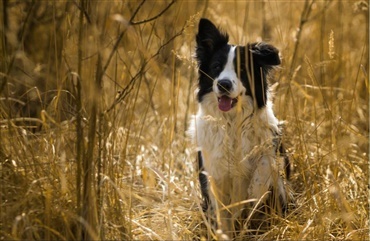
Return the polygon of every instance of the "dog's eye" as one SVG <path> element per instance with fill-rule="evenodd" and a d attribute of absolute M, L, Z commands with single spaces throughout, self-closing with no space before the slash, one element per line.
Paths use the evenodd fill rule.
<path fill-rule="evenodd" d="M 239 75 L 240 73 L 240 75 L 244 74 L 245 70 L 242 68 L 240 68 L 236 70 Z"/>
<path fill-rule="evenodd" d="M 221 68 L 221 64 L 217 63 L 212 66 L 213 71 L 217 72 L 221 70 L 222 66 Z"/>

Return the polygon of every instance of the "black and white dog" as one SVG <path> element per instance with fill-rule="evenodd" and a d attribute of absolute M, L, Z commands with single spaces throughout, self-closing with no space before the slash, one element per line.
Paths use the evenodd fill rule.
<path fill-rule="evenodd" d="M 241 222 L 236 228 L 235 220 L 245 220 L 252 205 L 259 203 L 275 203 L 275 209 L 282 211 L 287 206 L 287 197 L 284 179 L 280 176 L 280 167 L 277 162 L 277 155 L 283 151 L 280 141 L 280 133 L 279 122 L 273 112 L 267 77 L 272 67 L 280 64 L 278 49 L 266 43 L 254 43 L 243 46 L 229 45 L 228 40 L 228 35 L 220 30 L 210 21 L 202 18 L 199 23 L 199 29 L 196 38 L 196 57 L 199 69 L 199 79 L 197 97 L 199 104 L 199 109 L 191 124 L 190 133 L 195 143 L 199 149 L 198 158 L 200 172 L 199 177 L 206 210 L 210 210 L 219 220 L 217 227 L 226 233 L 235 236 L 235 231 L 240 231 Z M 286 171 L 290 169 L 286 162 Z"/>

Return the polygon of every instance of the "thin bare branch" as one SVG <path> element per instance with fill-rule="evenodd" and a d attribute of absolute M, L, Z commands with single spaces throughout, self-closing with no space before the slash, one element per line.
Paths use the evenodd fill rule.
<path fill-rule="evenodd" d="M 148 59 L 144 62 L 138 72 L 132 78 L 125 88 L 121 91 L 119 95 L 115 100 L 111 106 L 105 111 L 107 113 L 111 111 L 115 106 L 123 100 L 124 100 L 126 96 L 130 93 L 132 89 L 134 84 L 136 81 L 144 71 L 147 65 L 150 61 L 158 56 L 164 47 L 165 47 L 169 44 L 176 38 L 182 35 L 185 30 L 186 26 L 186 24 L 185 24 L 182 29 L 173 36 L 167 41 L 159 47 L 156 53 L 155 53 Z M 107 67 L 106 65 L 103 71 L 104 73 Z M 113 52 L 112 51 L 109 60 L 113 54 Z"/>
<path fill-rule="evenodd" d="M 136 16 L 139 11 L 145 2 L 147 0 L 143 0 L 136 9 L 132 16 L 131 17 L 129 21 L 130 23 L 134 21 L 133 20 Z"/>
<path fill-rule="evenodd" d="M 175 0 L 172 0 L 162 11 L 155 16 L 144 20 L 134 22 L 133 19 L 134 18 L 131 18 L 130 23 L 132 25 L 137 25 L 149 22 L 155 20 L 164 14 L 175 2 Z M 145 0 L 140 4 L 139 8 L 138 8 L 133 16 L 135 16 L 136 15 L 138 10 L 142 5 L 145 1 Z"/>

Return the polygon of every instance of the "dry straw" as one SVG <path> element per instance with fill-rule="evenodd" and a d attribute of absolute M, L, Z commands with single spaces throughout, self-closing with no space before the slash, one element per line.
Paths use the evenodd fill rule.
<path fill-rule="evenodd" d="M 196 111 L 195 95 L 196 67 L 192 59 L 197 22 L 200 16 L 208 17 L 229 31 L 233 43 L 244 44 L 263 38 L 280 49 L 283 63 L 271 79 L 271 84 L 275 84 L 274 109 L 279 119 L 286 120 L 283 140 L 293 165 L 291 183 L 295 201 L 286 217 L 271 216 L 272 224 L 264 233 L 255 236 L 245 232 L 249 239 L 281 240 L 369 240 L 368 97 L 368 39 L 369 25 L 368 4 L 363 1 L 263 1 L 89 1 L 1 1 L 0 122 L 0 177 L 1 181 L 0 238 L 4 240 L 203 240 L 227 238 L 222 231 L 213 232 L 210 223 L 202 212 L 195 159 L 195 147 L 191 145 L 185 134 L 190 116 Z"/>

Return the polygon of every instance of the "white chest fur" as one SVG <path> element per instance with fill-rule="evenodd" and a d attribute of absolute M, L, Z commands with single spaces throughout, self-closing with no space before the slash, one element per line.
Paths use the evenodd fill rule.
<path fill-rule="evenodd" d="M 221 177 L 231 172 L 235 175 L 242 174 L 241 171 L 249 172 L 253 165 L 253 160 L 257 158 L 259 154 L 264 155 L 269 154 L 274 155 L 273 140 L 275 136 L 274 133 L 278 133 L 278 121 L 274 115 L 272 109 L 270 102 L 264 109 L 258 110 L 258 113 L 254 113 L 245 109 L 236 110 L 232 113 L 223 114 L 216 108 L 210 109 L 205 99 L 207 109 L 200 106 L 197 114 L 192 121 L 190 131 L 194 141 L 205 157 L 204 164 L 207 172 L 215 178 Z M 240 165 L 243 165 L 242 170 Z"/>
<path fill-rule="evenodd" d="M 278 126 L 278 121 L 273 113 L 271 104 L 269 101 L 266 107 L 253 113 L 252 108 L 245 108 L 253 106 L 248 98 L 243 98 L 243 103 L 232 112 L 226 114 L 219 111 L 217 107 L 213 108 L 207 103 L 214 101 L 211 94 L 202 103 L 197 114 L 193 119 L 190 131 L 197 146 L 202 153 L 204 167 L 209 176 L 219 185 L 226 186 L 231 185 L 228 187 L 224 187 L 225 192 L 233 192 L 232 184 L 237 180 L 243 180 L 244 189 L 248 192 L 242 198 L 260 198 L 267 190 L 271 184 L 273 173 L 276 169 L 274 139 L 279 131 Z"/>

